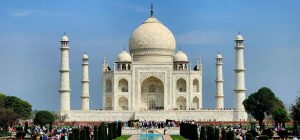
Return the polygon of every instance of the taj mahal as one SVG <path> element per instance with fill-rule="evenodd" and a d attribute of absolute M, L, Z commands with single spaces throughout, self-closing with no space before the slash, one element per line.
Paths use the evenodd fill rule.
<path fill-rule="evenodd" d="M 235 68 L 233 68 L 235 75 L 235 86 L 232 94 L 235 98 L 234 108 L 229 109 L 224 106 L 222 58 L 221 53 L 216 53 L 215 61 L 216 69 L 215 92 L 215 109 L 207 109 L 202 106 L 202 65 L 199 57 L 194 65 L 191 63 L 187 55 L 181 50 L 176 51 L 176 41 L 172 32 L 154 16 L 153 6 L 151 6 L 150 17 L 145 20 L 141 25 L 134 30 L 129 39 L 128 51 L 124 50 L 119 53 L 112 66 L 105 57 L 102 66 L 102 92 L 102 97 L 92 97 L 99 99 L 102 103 L 102 110 L 91 110 L 89 107 L 89 56 L 85 53 L 82 58 L 82 75 L 81 110 L 72 110 L 70 107 L 70 98 L 71 94 L 70 81 L 69 52 L 69 37 L 65 34 L 61 40 L 61 47 L 60 84 L 59 94 L 60 98 L 60 104 L 59 113 L 66 116 L 66 121 L 90 122 L 103 121 L 108 121 L 149 120 L 164 120 L 168 119 L 177 120 L 190 120 L 203 121 L 207 120 L 222 121 L 246 121 L 248 116 L 242 103 L 245 98 L 245 78 L 243 37 L 240 33 L 234 39 L 236 44 L 232 49 L 235 53 Z"/>

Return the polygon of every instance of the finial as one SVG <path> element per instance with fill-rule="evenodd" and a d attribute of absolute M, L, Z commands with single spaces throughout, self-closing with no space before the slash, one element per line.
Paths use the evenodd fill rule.
<path fill-rule="evenodd" d="M 154 14 L 153 7 L 153 3 L 151 3 L 151 7 L 150 16 L 153 16 Z"/>
<path fill-rule="evenodd" d="M 238 34 L 240 35 L 241 34 L 239 30 Z"/>
<path fill-rule="evenodd" d="M 64 32 L 64 35 L 66 35 L 66 32 Z"/>
<path fill-rule="evenodd" d="M 124 44 L 123 51 L 125 51 L 125 46 Z"/>
<path fill-rule="evenodd" d="M 181 46 L 179 46 L 179 51 L 181 51 Z"/>

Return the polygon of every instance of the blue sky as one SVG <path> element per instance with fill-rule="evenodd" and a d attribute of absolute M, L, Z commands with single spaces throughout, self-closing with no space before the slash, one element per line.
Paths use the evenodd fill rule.
<path fill-rule="evenodd" d="M 92 109 L 100 108 L 102 95 L 101 91 L 101 72 L 103 57 L 108 57 L 111 64 L 115 59 L 118 53 L 123 49 L 124 45 L 128 48 L 128 41 L 131 34 L 141 23 L 149 17 L 150 1 L 137 1 L 121 0 L 109 1 L 91 0 L 87 1 L 71 0 L 51 0 L 46 1 L 36 0 L 0 0 L 0 92 L 10 95 L 17 96 L 30 102 L 34 109 L 44 109 L 57 111 L 59 104 L 59 96 L 58 92 L 59 84 L 60 47 L 59 40 L 65 31 L 70 38 L 71 96 L 71 109 L 80 109 L 81 79 L 81 57 L 84 52 L 88 53 L 90 60 L 90 104 Z M 250 1 L 244 0 L 228 0 L 224 1 L 210 0 L 193 0 L 189 1 L 177 0 L 153 0 L 156 17 L 173 32 L 177 42 L 177 48 L 181 47 L 183 51 L 187 53 L 191 63 L 195 64 L 196 58 L 201 56 L 203 65 L 203 107 L 213 107 L 215 91 L 215 57 L 218 51 L 222 53 L 224 60 L 223 70 L 225 83 L 224 87 L 226 107 L 233 107 L 234 101 L 233 89 L 234 85 L 234 37 L 240 31 L 245 39 L 246 86 L 248 95 L 256 91 L 261 87 L 266 86 L 272 89 L 276 95 L 288 106 L 295 101 L 296 96 L 300 96 L 300 41 L 300 11 L 299 7 L 300 1 L 294 0 L 287 1 L 275 0 L 254 0 Z"/>

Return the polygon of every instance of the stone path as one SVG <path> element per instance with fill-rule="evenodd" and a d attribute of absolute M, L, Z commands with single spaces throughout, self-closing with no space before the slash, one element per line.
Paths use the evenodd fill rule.
<path fill-rule="evenodd" d="M 163 135 L 163 139 L 166 140 L 171 140 L 173 139 L 169 136 L 171 135 Z"/>
<path fill-rule="evenodd" d="M 139 135 L 133 135 L 127 140 L 137 140 L 138 136 Z"/>

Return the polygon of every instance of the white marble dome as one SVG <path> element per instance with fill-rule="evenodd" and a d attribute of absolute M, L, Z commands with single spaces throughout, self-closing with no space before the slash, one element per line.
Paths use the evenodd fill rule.
<path fill-rule="evenodd" d="M 67 35 L 64 35 L 61 39 L 61 41 L 69 41 L 69 39 Z"/>
<path fill-rule="evenodd" d="M 176 62 L 188 62 L 188 58 L 186 54 L 180 50 L 180 51 L 177 52 L 174 56 L 173 61 Z"/>
<path fill-rule="evenodd" d="M 88 59 L 88 55 L 85 53 L 82 57 L 83 61 L 84 60 Z"/>
<path fill-rule="evenodd" d="M 125 50 L 121 52 L 118 56 L 116 62 L 132 62 L 132 58 L 130 54 L 126 51 Z"/>
<path fill-rule="evenodd" d="M 221 59 L 222 57 L 222 56 L 219 52 L 216 57 L 217 58 Z"/>
<path fill-rule="evenodd" d="M 154 16 L 150 16 L 147 20 L 140 25 L 132 34 L 129 41 L 129 47 L 130 53 L 134 55 L 133 56 L 134 61 L 147 62 L 153 62 L 157 63 L 162 62 L 172 62 L 172 58 L 174 54 L 176 47 L 176 42 L 172 32 L 165 26 L 157 20 Z"/>
<path fill-rule="evenodd" d="M 238 34 L 235 38 L 236 41 L 243 41 L 244 39 L 242 35 L 240 34 Z"/>

